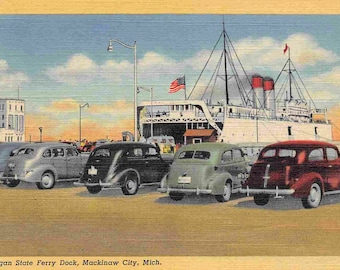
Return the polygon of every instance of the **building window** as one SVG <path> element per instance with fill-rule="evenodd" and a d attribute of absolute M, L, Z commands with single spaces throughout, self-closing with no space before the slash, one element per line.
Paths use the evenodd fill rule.
<path fill-rule="evenodd" d="M 8 118 L 8 129 L 12 129 L 13 127 L 13 115 L 9 115 Z"/>

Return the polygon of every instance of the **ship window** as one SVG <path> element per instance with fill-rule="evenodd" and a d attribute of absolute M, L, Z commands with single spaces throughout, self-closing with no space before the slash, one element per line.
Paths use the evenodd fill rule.
<path fill-rule="evenodd" d="M 336 149 L 332 148 L 326 148 L 327 159 L 330 160 L 334 160 L 338 158 L 338 153 Z"/>

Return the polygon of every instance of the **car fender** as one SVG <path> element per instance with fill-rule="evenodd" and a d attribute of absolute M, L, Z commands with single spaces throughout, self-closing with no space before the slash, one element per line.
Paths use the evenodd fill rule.
<path fill-rule="evenodd" d="M 295 191 L 293 195 L 295 197 L 305 197 L 309 195 L 311 186 L 314 182 L 318 182 L 320 185 L 323 192 L 324 190 L 324 183 L 323 179 L 320 174 L 315 172 L 313 172 L 309 173 L 303 174 L 295 184 L 293 184 L 291 188 L 295 190 Z"/>
<path fill-rule="evenodd" d="M 109 182 L 114 183 L 118 183 L 120 182 L 123 175 L 129 172 L 132 172 L 136 174 L 137 175 L 138 185 L 140 185 L 140 175 L 138 171 L 132 168 L 129 168 L 125 169 L 121 171 L 114 175 Z"/>
<path fill-rule="evenodd" d="M 230 173 L 227 172 L 225 173 L 215 175 L 209 183 L 209 188 L 212 192 L 213 195 L 216 195 L 223 194 L 226 181 L 229 180 L 232 182 L 232 177 Z"/>
<path fill-rule="evenodd" d="M 36 167 L 34 167 L 33 171 L 30 173 L 26 174 L 24 181 L 33 182 L 40 182 L 42 174 L 47 171 L 51 171 L 54 175 L 56 181 L 59 177 L 58 174 L 54 166 L 53 165 L 49 165 L 43 164 L 45 165 L 39 165 Z"/>
<path fill-rule="evenodd" d="M 168 173 L 166 173 L 163 177 L 160 184 L 160 188 L 167 188 L 168 186 Z"/>

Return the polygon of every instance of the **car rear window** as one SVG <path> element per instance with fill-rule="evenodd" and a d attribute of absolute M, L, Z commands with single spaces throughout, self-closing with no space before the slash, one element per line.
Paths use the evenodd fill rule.
<path fill-rule="evenodd" d="M 101 149 L 97 149 L 97 150 L 93 152 L 93 156 L 96 157 L 107 157 L 111 156 L 111 153 L 109 149 L 103 148 Z"/>
<path fill-rule="evenodd" d="M 210 158 L 210 152 L 206 151 L 184 151 L 179 154 L 178 159 L 201 159 L 206 160 Z"/>
<path fill-rule="evenodd" d="M 285 158 L 287 157 L 291 158 L 295 158 L 297 154 L 297 150 L 296 149 L 288 148 L 277 148 L 279 149 L 273 148 L 269 148 L 271 149 L 264 149 L 261 155 L 262 158 L 271 158 L 277 156 L 281 158 Z"/>

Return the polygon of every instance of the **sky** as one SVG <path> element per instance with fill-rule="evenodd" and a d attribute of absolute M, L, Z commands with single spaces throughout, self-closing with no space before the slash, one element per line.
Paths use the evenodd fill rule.
<path fill-rule="evenodd" d="M 287 54 L 283 53 L 285 43 L 289 45 L 292 59 L 317 107 L 328 109 L 329 117 L 334 124 L 335 139 L 340 138 L 340 61 L 340 21 L 337 15 L 166 15 L 0 15 L 0 98 L 24 98 L 26 105 L 26 139 L 30 138 L 34 141 L 39 139 L 39 127 L 43 127 L 43 140 L 79 140 L 79 106 L 89 102 L 89 108 L 82 108 L 82 137 L 91 140 L 106 138 L 114 140 L 121 140 L 123 131 L 133 131 L 133 82 L 134 54 L 133 50 L 115 43 L 113 52 L 107 52 L 109 39 L 117 39 L 130 46 L 136 42 L 137 54 L 137 85 L 154 89 L 154 100 L 184 99 L 183 90 L 173 94 L 168 93 L 170 83 L 178 77 L 185 75 L 188 94 L 195 84 L 223 28 L 222 24 L 224 19 L 227 32 L 248 75 L 256 73 L 265 76 L 277 77 L 287 59 Z M 150 96 L 147 91 L 141 91 L 138 95 L 138 103 L 149 100 Z"/>

